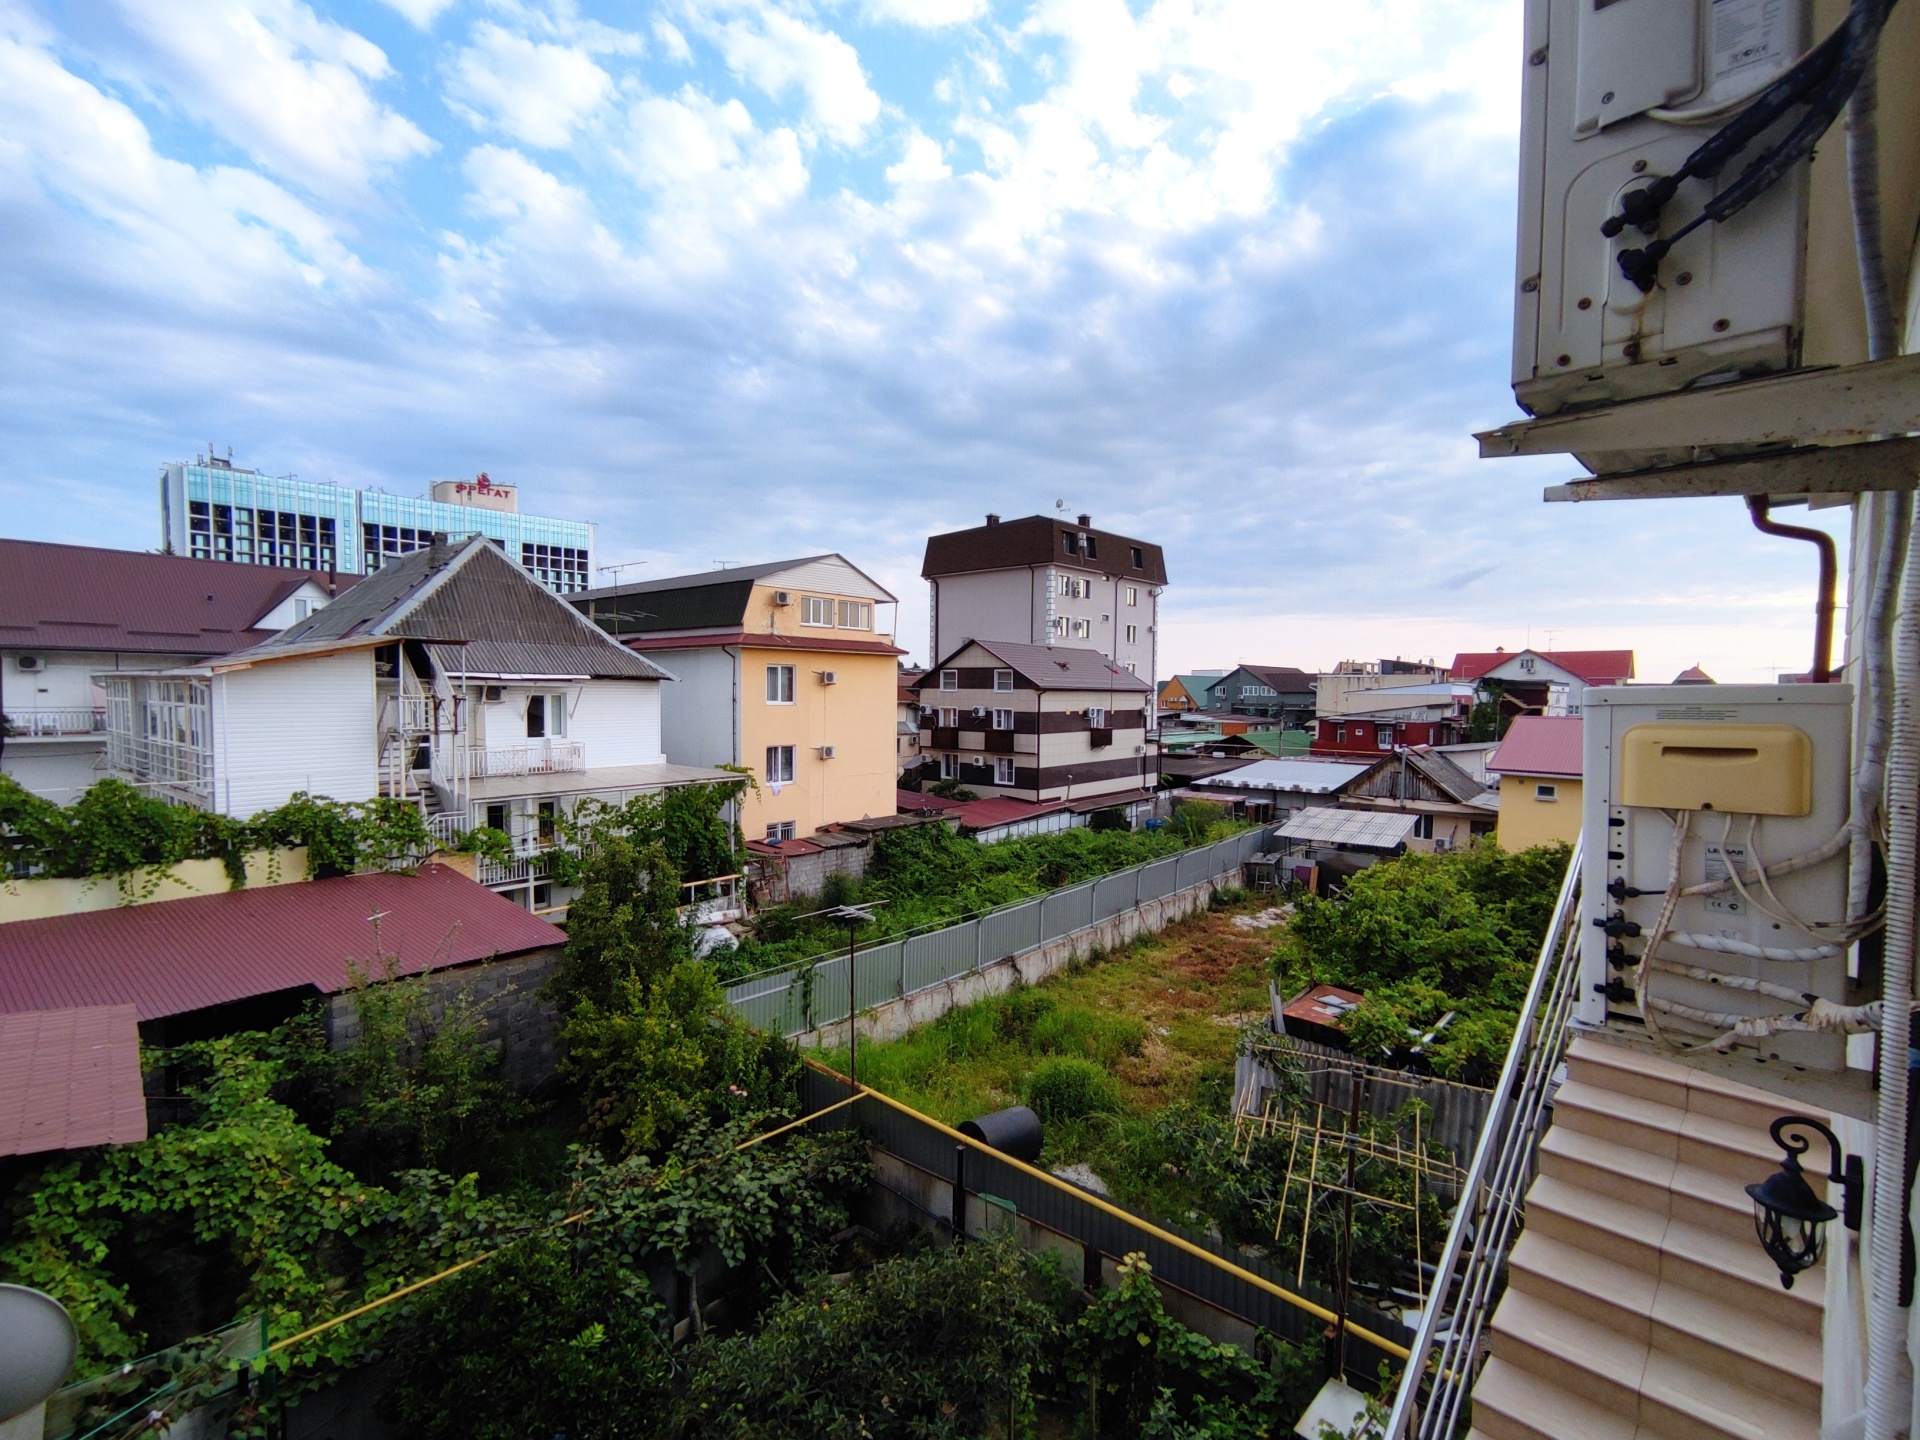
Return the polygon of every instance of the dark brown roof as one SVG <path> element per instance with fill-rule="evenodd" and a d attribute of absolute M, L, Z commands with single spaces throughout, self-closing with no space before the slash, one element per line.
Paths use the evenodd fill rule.
<path fill-rule="evenodd" d="M 922 571 L 924 578 L 1055 563 L 1155 585 L 1168 583 L 1162 547 L 1114 533 L 1074 524 L 1057 517 L 1038 515 L 928 537 Z M 1092 535 L 1097 553 L 1092 557 L 1066 551 L 1060 536 Z M 1141 550 L 1141 567 L 1132 566 L 1132 550 Z"/>
<path fill-rule="evenodd" d="M 886 641 L 868 641 L 802 634 L 796 635 L 734 630 L 725 632 L 666 636 L 624 635 L 621 642 L 640 652 L 736 646 L 755 649 L 885 654 L 899 656 L 908 652 Z"/>
<path fill-rule="evenodd" d="M 7 648 L 150 653 L 213 656 L 244 648 L 266 637 L 257 622 L 309 580 L 327 586 L 327 575 L 310 571 L 191 559 L 167 555 L 0 538 L 0 644 Z M 358 576 L 338 575 L 336 590 L 353 585 Z"/>
<path fill-rule="evenodd" d="M 1077 647 L 1039 645 L 1002 641 L 969 640 L 954 651 L 955 656 L 976 645 L 1041 690 L 1126 690 L 1151 694 L 1151 684 L 1104 657 L 1099 651 Z M 940 668 L 951 667 L 953 656 L 948 657 L 913 682 L 918 690 L 938 689 Z"/>
<path fill-rule="evenodd" d="M 147 1130 L 136 1015 L 132 1004 L 0 1014 L 0 1157 L 144 1141 Z"/>
<path fill-rule="evenodd" d="M 381 954 L 397 958 L 398 973 L 412 974 L 563 944 L 564 932 L 446 866 L 428 864 L 414 874 L 380 873 L 294 883 L 0 925 L 0 1013 L 82 1006 L 132 1005 L 142 1021 L 307 987 L 329 994 L 348 988 L 350 965 L 378 974 Z M 371 916 L 380 915 L 377 944 Z"/>
<path fill-rule="evenodd" d="M 455 545 L 436 545 L 388 563 L 345 596 L 258 647 L 263 657 L 278 649 L 373 637 L 419 640 L 463 647 L 463 655 L 435 661 L 465 674 L 543 675 L 627 679 L 665 679 L 668 673 L 620 645 L 561 598 L 541 586 L 483 536 Z"/>
<path fill-rule="evenodd" d="M 1237 668 L 1281 694 L 1310 693 L 1315 691 L 1316 676 L 1295 667 L 1276 666 L 1244 665 Z"/>

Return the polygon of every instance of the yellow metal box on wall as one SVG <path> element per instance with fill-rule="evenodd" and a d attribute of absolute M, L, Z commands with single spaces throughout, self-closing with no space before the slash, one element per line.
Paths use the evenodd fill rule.
<path fill-rule="evenodd" d="M 1627 806 L 1672 810 L 1736 812 L 1755 815 L 1806 816 L 1813 807 L 1812 740 L 1801 728 L 1782 724 L 1665 724 L 1633 725 L 1621 738 L 1619 802 Z"/>

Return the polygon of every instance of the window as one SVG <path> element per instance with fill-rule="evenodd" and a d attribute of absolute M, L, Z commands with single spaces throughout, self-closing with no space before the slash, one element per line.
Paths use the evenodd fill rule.
<path fill-rule="evenodd" d="M 939 722 L 941 727 L 951 729 L 958 727 L 960 713 L 958 707 L 946 707 L 939 710 Z"/>
<path fill-rule="evenodd" d="M 1127 586 L 1124 590 L 1125 604 L 1130 607 L 1138 606 L 1138 586 Z"/>
<path fill-rule="evenodd" d="M 507 834 L 509 823 L 509 810 L 506 803 L 487 803 L 485 814 L 485 826 Z"/>
<path fill-rule="evenodd" d="M 1091 620 L 1083 618 L 1072 620 L 1072 634 L 1074 638 L 1090 638 L 1091 630 Z"/>
<path fill-rule="evenodd" d="M 1067 624 L 1066 618 L 1055 616 L 1050 623 L 1051 633 L 1056 636 L 1065 637 Z"/>
<path fill-rule="evenodd" d="M 436 540 L 443 542 L 448 538 L 445 534 L 407 527 L 364 523 L 362 527 L 363 538 L 364 568 L 367 573 L 375 573 L 386 560 L 427 548 Z"/>
<path fill-rule="evenodd" d="M 768 704 L 793 704 L 795 700 L 794 686 L 795 680 L 795 667 L 788 665 L 768 665 L 766 669 L 766 699 Z"/>
<path fill-rule="evenodd" d="M 1016 783 L 1015 762 L 1011 757 L 997 757 L 995 763 L 995 784 L 1001 786 L 1011 786 Z"/>
<path fill-rule="evenodd" d="M 1341 744 L 1345 744 L 1347 739 L 1347 727 L 1343 724 L 1336 727 L 1336 743 Z"/>
<path fill-rule="evenodd" d="M 794 839 L 796 834 L 796 825 L 794 821 L 772 822 L 766 826 L 765 839 L 767 843 L 774 844 Z"/>
<path fill-rule="evenodd" d="M 1089 558 L 1097 558 L 1097 544 L 1096 537 L 1090 533 L 1084 533 L 1081 537 L 1084 554 Z"/>
<path fill-rule="evenodd" d="M 1425 840 L 1433 840 L 1433 816 L 1429 814 L 1422 814 L 1416 818 L 1413 829 L 1411 833 L 1413 838 Z"/>
<path fill-rule="evenodd" d="M 1393 746 L 1393 731 L 1391 726 L 1380 726 L 1377 733 L 1377 747 L 1381 750 L 1391 750 Z"/>
<path fill-rule="evenodd" d="M 795 747 L 790 745 L 766 747 L 764 778 L 770 783 L 791 783 L 794 779 L 794 765 Z"/>
<path fill-rule="evenodd" d="M 841 600 L 837 602 L 839 627 L 860 630 L 872 630 L 872 605 L 868 602 Z"/>
<path fill-rule="evenodd" d="M 803 597 L 802 625 L 832 628 L 834 622 L 834 601 L 830 598 L 807 595 Z"/>
<path fill-rule="evenodd" d="M 1557 784 L 1540 783 L 1535 785 L 1535 800 L 1542 802 L 1557 802 Z"/>
<path fill-rule="evenodd" d="M 1137 675 L 1137 667 L 1136 662 L 1129 661 L 1124 665 L 1129 674 L 1133 674 Z"/>
<path fill-rule="evenodd" d="M 956 691 L 959 687 L 959 678 L 957 670 L 941 670 L 939 681 L 939 688 L 943 691 Z"/>
<path fill-rule="evenodd" d="M 1011 669 L 995 669 L 994 674 L 994 691 L 1004 693 L 1012 692 L 1015 688 L 1014 673 Z"/>
<path fill-rule="evenodd" d="M 1103 707 L 1090 707 L 1087 713 L 1091 728 L 1106 728 L 1108 721 L 1108 711 Z"/>
<path fill-rule="evenodd" d="M 1138 626 L 1134 624 L 1130 624 L 1125 627 L 1125 637 L 1128 643 L 1137 643 L 1138 639 Z"/>
<path fill-rule="evenodd" d="M 538 803 L 536 812 L 538 837 L 542 845 L 550 845 L 554 843 L 557 833 L 557 802 L 552 800 L 543 800 Z"/>
<path fill-rule="evenodd" d="M 528 697 L 526 704 L 526 734 L 530 739 L 547 737 L 547 697 L 542 694 L 535 694 Z"/>
<path fill-rule="evenodd" d="M 523 543 L 520 547 L 522 568 L 544 587 L 556 593 L 565 594 L 581 592 L 590 588 L 589 571 L 589 555 L 586 550 L 543 543 Z"/>
<path fill-rule="evenodd" d="M 1135 569 L 1144 569 L 1144 564 L 1143 548 L 1138 546 L 1130 547 L 1131 567 Z"/>
<path fill-rule="evenodd" d="M 1075 556 L 1078 552 L 1078 537 L 1072 532 L 1062 532 L 1063 553 Z"/>
<path fill-rule="evenodd" d="M 1012 709 L 997 708 L 992 711 L 992 728 L 997 731 L 1010 731 L 1014 729 L 1014 713 Z"/>

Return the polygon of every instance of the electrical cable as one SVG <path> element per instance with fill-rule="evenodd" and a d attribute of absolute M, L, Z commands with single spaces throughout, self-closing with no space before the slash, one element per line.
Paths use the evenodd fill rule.
<path fill-rule="evenodd" d="M 1694 150 L 1676 171 L 1622 197 L 1620 211 L 1602 224 L 1602 235 L 1612 239 L 1631 224 L 1650 234 L 1656 229 L 1661 212 L 1687 178 L 1711 178 L 1797 105 L 1806 111 L 1785 135 L 1751 161 L 1733 182 L 1710 198 L 1697 216 L 1674 232 L 1641 248 L 1622 249 L 1616 257 L 1620 272 L 1646 294 L 1657 284 L 1660 261 L 1686 236 L 1707 222 L 1724 223 L 1764 193 L 1812 149 L 1850 99 L 1864 71 L 1876 59 L 1878 39 L 1894 0 L 1854 0 L 1845 21 L 1716 133 Z"/>
<path fill-rule="evenodd" d="M 1680 878 L 1683 850 L 1692 821 L 1692 811 L 1665 812 L 1673 826 L 1673 837 L 1670 850 L 1669 877 L 1660 912 L 1653 928 L 1648 933 L 1635 971 L 1634 986 L 1635 1003 L 1643 1024 L 1654 1036 L 1670 1046 L 1675 1045 L 1663 1032 L 1649 1003 L 1648 992 L 1650 973 L 1658 947 L 1670 926 L 1681 894 Z"/>

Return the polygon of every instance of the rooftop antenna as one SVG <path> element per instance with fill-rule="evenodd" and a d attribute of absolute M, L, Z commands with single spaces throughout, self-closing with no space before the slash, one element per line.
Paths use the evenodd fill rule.
<path fill-rule="evenodd" d="M 736 559 L 714 559 L 712 563 L 716 569 L 721 570 L 729 569 L 742 563 Z"/>
<path fill-rule="evenodd" d="M 614 576 L 614 582 L 616 586 L 620 583 L 620 572 L 627 568 L 634 568 L 646 565 L 649 561 L 641 560 L 639 561 L 621 562 L 596 567 L 598 572 L 603 574 L 612 572 Z"/>

